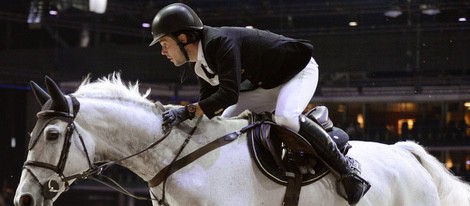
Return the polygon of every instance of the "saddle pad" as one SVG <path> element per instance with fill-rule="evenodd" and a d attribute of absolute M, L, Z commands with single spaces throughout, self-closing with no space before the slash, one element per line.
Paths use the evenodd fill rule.
<path fill-rule="evenodd" d="M 278 160 L 272 156 L 275 155 L 282 159 L 282 151 L 283 145 L 291 144 L 294 148 L 291 150 L 298 151 L 304 151 L 305 149 L 301 141 L 306 141 L 299 135 L 285 128 L 268 121 L 260 124 L 257 129 L 250 130 L 247 134 L 247 141 L 250 153 L 256 164 L 262 172 L 264 174 L 278 184 L 287 185 L 288 179 L 285 173 L 289 170 L 298 168 L 288 168 L 287 161 L 283 160 Z M 302 185 L 306 185 L 314 182 L 318 180 L 329 173 L 329 171 L 322 161 L 316 161 L 316 164 L 313 166 L 314 174 L 308 173 L 304 174 L 302 178 Z M 270 150 L 266 147 L 266 143 L 260 142 L 260 135 L 269 135 Z M 299 154 L 309 156 L 304 158 L 317 158 L 312 154 Z M 256 121 L 255 115 L 251 115 L 254 117 L 250 117 L 250 123 Z M 288 139 L 293 141 L 288 144 L 281 139 Z M 280 139 L 279 135 L 283 135 L 284 137 Z M 269 123 L 269 127 L 265 125 Z M 274 154 L 271 152 L 275 150 Z"/>

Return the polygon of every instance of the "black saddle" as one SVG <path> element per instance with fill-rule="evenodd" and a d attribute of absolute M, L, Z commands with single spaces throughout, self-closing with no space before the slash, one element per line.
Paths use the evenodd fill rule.
<path fill-rule="evenodd" d="M 247 133 L 248 143 L 249 149 L 253 159 L 259 168 L 267 177 L 280 184 L 287 185 L 293 174 L 297 175 L 301 174 L 301 185 L 306 185 L 316 181 L 328 174 L 329 170 L 320 158 L 307 140 L 296 132 L 276 124 L 272 119 L 272 115 L 268 113 L 257 114 L 253 113 L 250 116 L 250 123 L 261 122 L 258 126 L 254 128 Z M 328 126 L 326 130 L 330 135 L 341 151 L 346 154 L 351 145 L 348 144 L 349 136 L 342 130 L 333 126 L 327 116 L 327 110 L 315 108 L 307 113 L 308 117 L 312 119 L 319 124 Z M 322 124 L 318 121 L 327 122 Z M 314 119 L 320 117 L 320 120 Z"/>

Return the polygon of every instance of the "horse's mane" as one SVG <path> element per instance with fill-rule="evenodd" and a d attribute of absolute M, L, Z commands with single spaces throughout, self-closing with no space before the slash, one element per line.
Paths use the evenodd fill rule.
<path fill-rule="evenodd" d="M 78 88 L 73 94 L 74 96 L 78 97 L 87 98 L 116 99 L 128 101 L 133 101 L 143 103 L 152 103 L 147 98 L 151 92 L 149 88 L 144 94 L 140 93 L 139 88 L 139 82 L 137 81 L 133 84 L 130 82 L 126 85 L 121 78 L 121 74 L 119 72 L 115 72 L 105 77 L 101 77 L 94 81 L 91 81 L 91 75 L 86 76 Z"/>

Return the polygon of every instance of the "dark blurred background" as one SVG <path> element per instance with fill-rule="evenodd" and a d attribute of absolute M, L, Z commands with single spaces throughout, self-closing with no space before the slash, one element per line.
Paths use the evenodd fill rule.
<path fill-rule="evenodd" d="M 30 79 L 42 84 L 45 75 L 49 75 L 59 82 L 64 91 L 73 92 L 85 75 L 90 74 L 95 78 L 120 70 L 124 80 L 141 82 L 142 89 L 152 88 L 151 98 L 167 103 L 185 103 L 197 100 L 198 92 L 194 74 L 188 72 L 188 78 L 183 84 L 179 81 L 185 67 L 176 68 L 160 54 L 160 46 L 148 47 L 151 37 L 149 25 L 157 11 L 168 4 L 176 2 L 186 3 L 196 11 L 207 26 L 250 26 L 271 31 L 291 37 L 310 40 L 315 47 L 314 57 L 320 66 L 320 82 L 310 106 L 323 105 L 328 107 L 333 121 L 350 135 L 351 139 L 389 143 L 406 140 L 415 140 L 422 144 L 458 176 L 470 180 L 470 56 L 469 52 L 470 44 L 470 0 L 289 0 L 182 0 L 178 1 L 160 0 L 1 0 L 0 5 L 0 154 L 2 192 L 8 203 L 19 179 L 22 164 L 26 157 L 28 136 L 36 121 L 35 115 L 39 108 L 29 86 Z M 150 205 L 149 202 L 132 200 L 95 183 L 84 181 L 76 185 L 59 199 L 58 205 Z M 146 184 L 125 169 L 116 167 L 107 172 L 137 194 L 147 195 Z M 97 2 L 106 4 L 100 12 L 93 8 Z"/>

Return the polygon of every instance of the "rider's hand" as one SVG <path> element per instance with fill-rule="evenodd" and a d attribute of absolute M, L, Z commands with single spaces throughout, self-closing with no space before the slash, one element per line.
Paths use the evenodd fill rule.
<path fill-rule="evenodd" d="M 163 116 L 163 125 L 169 126 L 173 126 L 178 124 L 183 121 L 188 119 L 192 119 L 192 117 L 188 110 L 187 111 L 186 107 L 179 107 L 181 108 L 176 108 L 165 111 L 162 116 Z"/>

